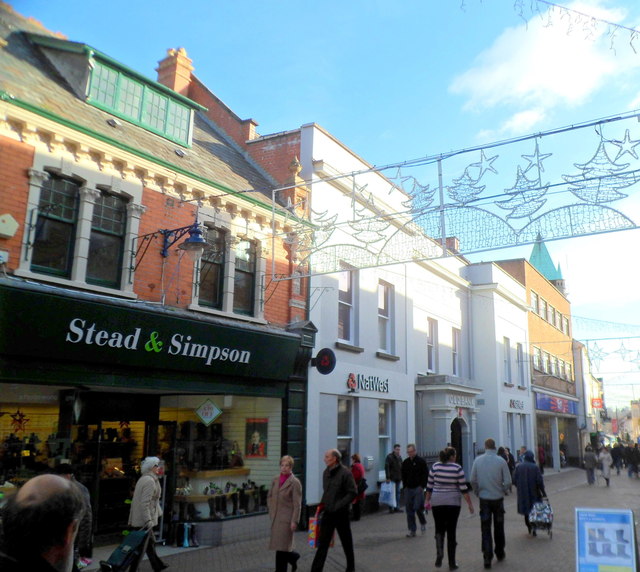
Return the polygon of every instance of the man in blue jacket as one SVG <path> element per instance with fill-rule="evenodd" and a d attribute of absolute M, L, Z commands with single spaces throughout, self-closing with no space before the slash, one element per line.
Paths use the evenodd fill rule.
<path fill-rule="evenodd" d="M 480 514 L 482 538 L 482 549 L 485 569 L 491 568 L 494 551 L 494 539 L 495 541 L 495 554 L 498 561 L 502 561 L 505 557 L 504 508 L 504 496 L 511 485 L 511 478 L 509 469 L 505 460 L 497 454 L 495 441 L 490 438 L 485 440 L 485 453 L 477 457 L 473 464 L 471 474 L 471 485 L 476 495 L 480 500 Z M 492 520 L 493 524 L 494 538 L 492 538 Z"/>

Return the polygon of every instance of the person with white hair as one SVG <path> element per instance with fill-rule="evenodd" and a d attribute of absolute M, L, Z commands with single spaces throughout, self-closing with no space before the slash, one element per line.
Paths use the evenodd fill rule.
<path fill-rule="evenodd" d="M 146 553 L 152 567 L 155 572 L 168 568 L 168 564 L 164 563 L 155 552 L 155 537 L 152 529 L 158 524 L 158 520 L 162 513 L 162 509 L 160 503 L 161 489 L 159 478 L 161 471 L 159 457 L 146 457 L 141 464 L 141 477 L 136 483 L 129 516 L 129 525 L 145 529 L 149 531 Z"/>

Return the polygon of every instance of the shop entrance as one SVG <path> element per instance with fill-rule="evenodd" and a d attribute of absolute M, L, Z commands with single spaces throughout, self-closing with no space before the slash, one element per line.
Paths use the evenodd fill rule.
<path fill-rule="evenodd" d="M 463 461 L 464 457 L 463 447 L 462 430 L 462 425 L 459 419 L 455 418 L 452 422 L 450 427 L 451 431 L 450 440 L 451 446 L 455 448 L 457 453 L 457 458 L 456 462 L 464 467 Z"/>
<path fill-rule="evenodd" d="M 69 460 L 74 468 L 77 477 L 92 493 L 95 536 L 99 537 L 122 533 L 128 526 L 130 502 L 138 475 L 137 471 L 140 460 L 157 448 L 159 397 L 151 395 L 90 392 L 72 392 L 73 399 L 61 400 L 70 405 L 65 413 L 61 406 L 61 422 L 66 418 L 71 422 L 69 429 L 71 444 L 69 452 Z"/>

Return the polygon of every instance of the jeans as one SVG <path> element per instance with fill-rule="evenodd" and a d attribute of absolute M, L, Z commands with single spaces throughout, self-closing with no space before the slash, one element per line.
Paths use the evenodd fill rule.
<path fill-rule="evenodd" d="M 415 518 L 416 512 L 421 525 L 426 525 L 426 519 L 424 513 L 424 490 L 422 487 L 410 488 L 405 488 L 405 506 L 408 528 L 411 533 L 415 533 L 417 528 Z"/>
<path fill-rule="evenodd" d="M 401 488 L 401 481 L 391 481 L 393 482 L 395 486 L 396 504 L 396 509 L 400 509 Z"/>
<path fill-rule="evenodd" d="M 595 469 L 593 468 L 586 468 L 587 480 L 589 485 L 594 484 L 595 480 Z"/>
<path fill-rule="evenodd" d="M 494 552 L 494 540 L 495 542 L 495 554 L 500 558 L 504 556 L 505 552 L 504 515 L 505 513 L 503 499 L 492 500 L 480 499 L 480 513 L 482 540 L 482 550 L 485 560 L 492 560 Z M 492 538 L 492 520 L 493 526 L 494 538 Z"/>
<path fill-rule="evenodd" d="M 323 512 L 320 522 L 320 533 L 318 541 L 318 547 L 311 568 L 311 572 L 318 572 L 322 571 L 334 532 L 336 530 L 342 544 L 346 559 L 346 569 L 351 571 L 355 569 L 355 561 L 352 536 L 349 519 L 349 508 L 347 507 L 334 512 Z"/>

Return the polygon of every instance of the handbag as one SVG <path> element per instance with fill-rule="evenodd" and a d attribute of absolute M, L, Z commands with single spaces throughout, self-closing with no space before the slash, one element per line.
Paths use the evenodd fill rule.
<path fill-rule="evenodd" d="M 358 483 L 357 490 L 358 496 L 362 495 L 366 490 L 368 488 L 368 484 L 366 480 L 367 479 L 363 477 Z"/>
<path fill-rule="evenodd" d="M 396 508 L 395 483 L 389 482 L 383 482 L 380 487 L 379 503 L 385 504 L 392 508 Z"/>
<path fill-rule="evenodd" d="M 317 516 L 309 517 L 308 538 L 308 545 L 312 548 L 318 548 L 318 545 L 320 537 L 320 524 L 321 518 Z M 335 538 L 335 530 L 330 543 L 331 548 L 334 546 Z"/>

